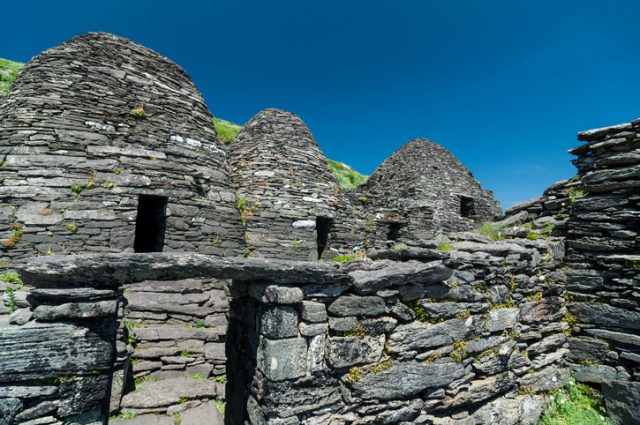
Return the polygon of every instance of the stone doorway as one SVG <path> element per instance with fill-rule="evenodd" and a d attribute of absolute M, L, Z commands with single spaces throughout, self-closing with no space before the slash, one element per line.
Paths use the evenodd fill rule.
<path fill-rule="evenodd" d="M 138 199 L 138 204 L 135 235 L 134 246 L 134 251 L 138 253 L 157 252 L 162 252 L 164 245 L 166 226 L 166 209 L 169 198 L 157 196 L 140 195 Z"/>

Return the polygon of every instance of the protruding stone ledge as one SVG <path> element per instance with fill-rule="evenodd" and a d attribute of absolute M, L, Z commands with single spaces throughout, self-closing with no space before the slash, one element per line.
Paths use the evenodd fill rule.
<path fill-rule="evenodd" d="M 119 285 L 153 279 L 162 280 L 180 279 L 186 276 L 204 276 L 225 279 L 235 279 L 245 281 L 258 281 L 282 284 L 351 284 L 352 278 L 345 272 L 340 270 L 338 265 L 327 263 L 316 263 L 297 261 L 237 258 L 221 258 L 189 253 L 156 253 L 152 254 L 97 254 L 74 256 L 61 256 L 39 257 L 32 259 L 22 269 L 20 274 L 25 284 L 36 287 L 59 287 L 63 281 L 68 286 L 114 287 Z"/>

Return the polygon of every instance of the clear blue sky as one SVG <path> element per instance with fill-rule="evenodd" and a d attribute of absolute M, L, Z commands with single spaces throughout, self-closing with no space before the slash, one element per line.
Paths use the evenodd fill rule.
<path fill-rule="evenodd" d="M 91 2 L 85 1 L 5 1 L 0 32 L 0 57 L 22 61 L 75 35 L 89 31 L 106 31 L 126 36 L 169 57 L 186 69 L 201 89 L 213 115 L 241 123 L 266 107 L 282 108 L 298 114 L 306 121 L 328 157 L 346 162 L 367 174 L 402 144 L 414 137 L 428 137 L 447 147 L 465 163 L 486 188 L 494 190 L 503 207 L 539 195 L 549 184 L 575 174 L 566 150 L 576 145 L 576 131 L 628 121 L 640 117 L 640 32 L 638 28 L 640 2 L 607 0 L 465 1 L 375 1 L 294 0 L 246 1 L 147 1 L 140 0 Z"/>

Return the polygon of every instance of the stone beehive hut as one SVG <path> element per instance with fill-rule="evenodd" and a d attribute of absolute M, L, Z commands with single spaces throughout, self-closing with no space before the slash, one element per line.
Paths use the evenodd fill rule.
<path fill-rule="evenodd" d="M 232 179 L 245 230 L 247 249 L 252 256 L 309 260 L 329 255 L 330 233 L 338 203 L 339 186 L 328 167 L 326 158 L 320 150 L 312 134 L 300 118 L 291 113 L 272 108 L 259 113 L 247 123 L 232 145 L 228 153 Z"/>
<path fill-rule="evenodd" d="M 187 74 L 170 60 L 129 40 L 103 33 L 90 33 L 72 39 L 35 57 L 24 69 L 0 109 L 0 254 L 2 261 L 11 262 L 40 254 L 103 251 L 193 251 L 215 255 L 238 254 L 244 250 L 239 215 L 234 205 L 234 197 L 228 178 L 225 153 L 219 148 L 211 117 L 199 92 Z"/>
<path fill-rule="evenodd" d="M 453 231 L 469 229 L 482 222 L 491 220 L 501 213 L 500 207 L 490 191 L 484 191 L 471 173 L 453 154 L 443 147 L 427 139 L 414 139 L 403 146 L 377 168 L 364 186 L 361 191 L 379 221 L 388 225 L 388 239 L 418 239 L 431 237 L 434 231 Z"/>

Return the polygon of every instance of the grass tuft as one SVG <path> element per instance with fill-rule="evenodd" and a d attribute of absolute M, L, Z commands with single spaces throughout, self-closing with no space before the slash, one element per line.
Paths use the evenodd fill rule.
<path fill-rule="evenodd" d="M 578 383 L 577 384 L 572 377 L 565 386 L 554 396 L 551 404 L 543 414 L 542 418 L 537 425 L 615 425 L 612 421 L 606 417 L 602 395 L 598 392 L 587 385 Z"/>
<path fill-rule="evenodd" d="M 226 144 L 231 142 L 235 139 L 242 129 L 243 127 L 237 124 L 218 118 L 213 117 L 213 121 L 214 127 L 219 140 Z"/>
<path fill-rule="evenodd" d="M 363 184 L 368 180 L 368 176 L 362 174 L 342 162 L 331 160 L 327 160 L 328 165 L 332 173 L 336 178 L 341 188 L 346 189 L 354 189 Z"/>

